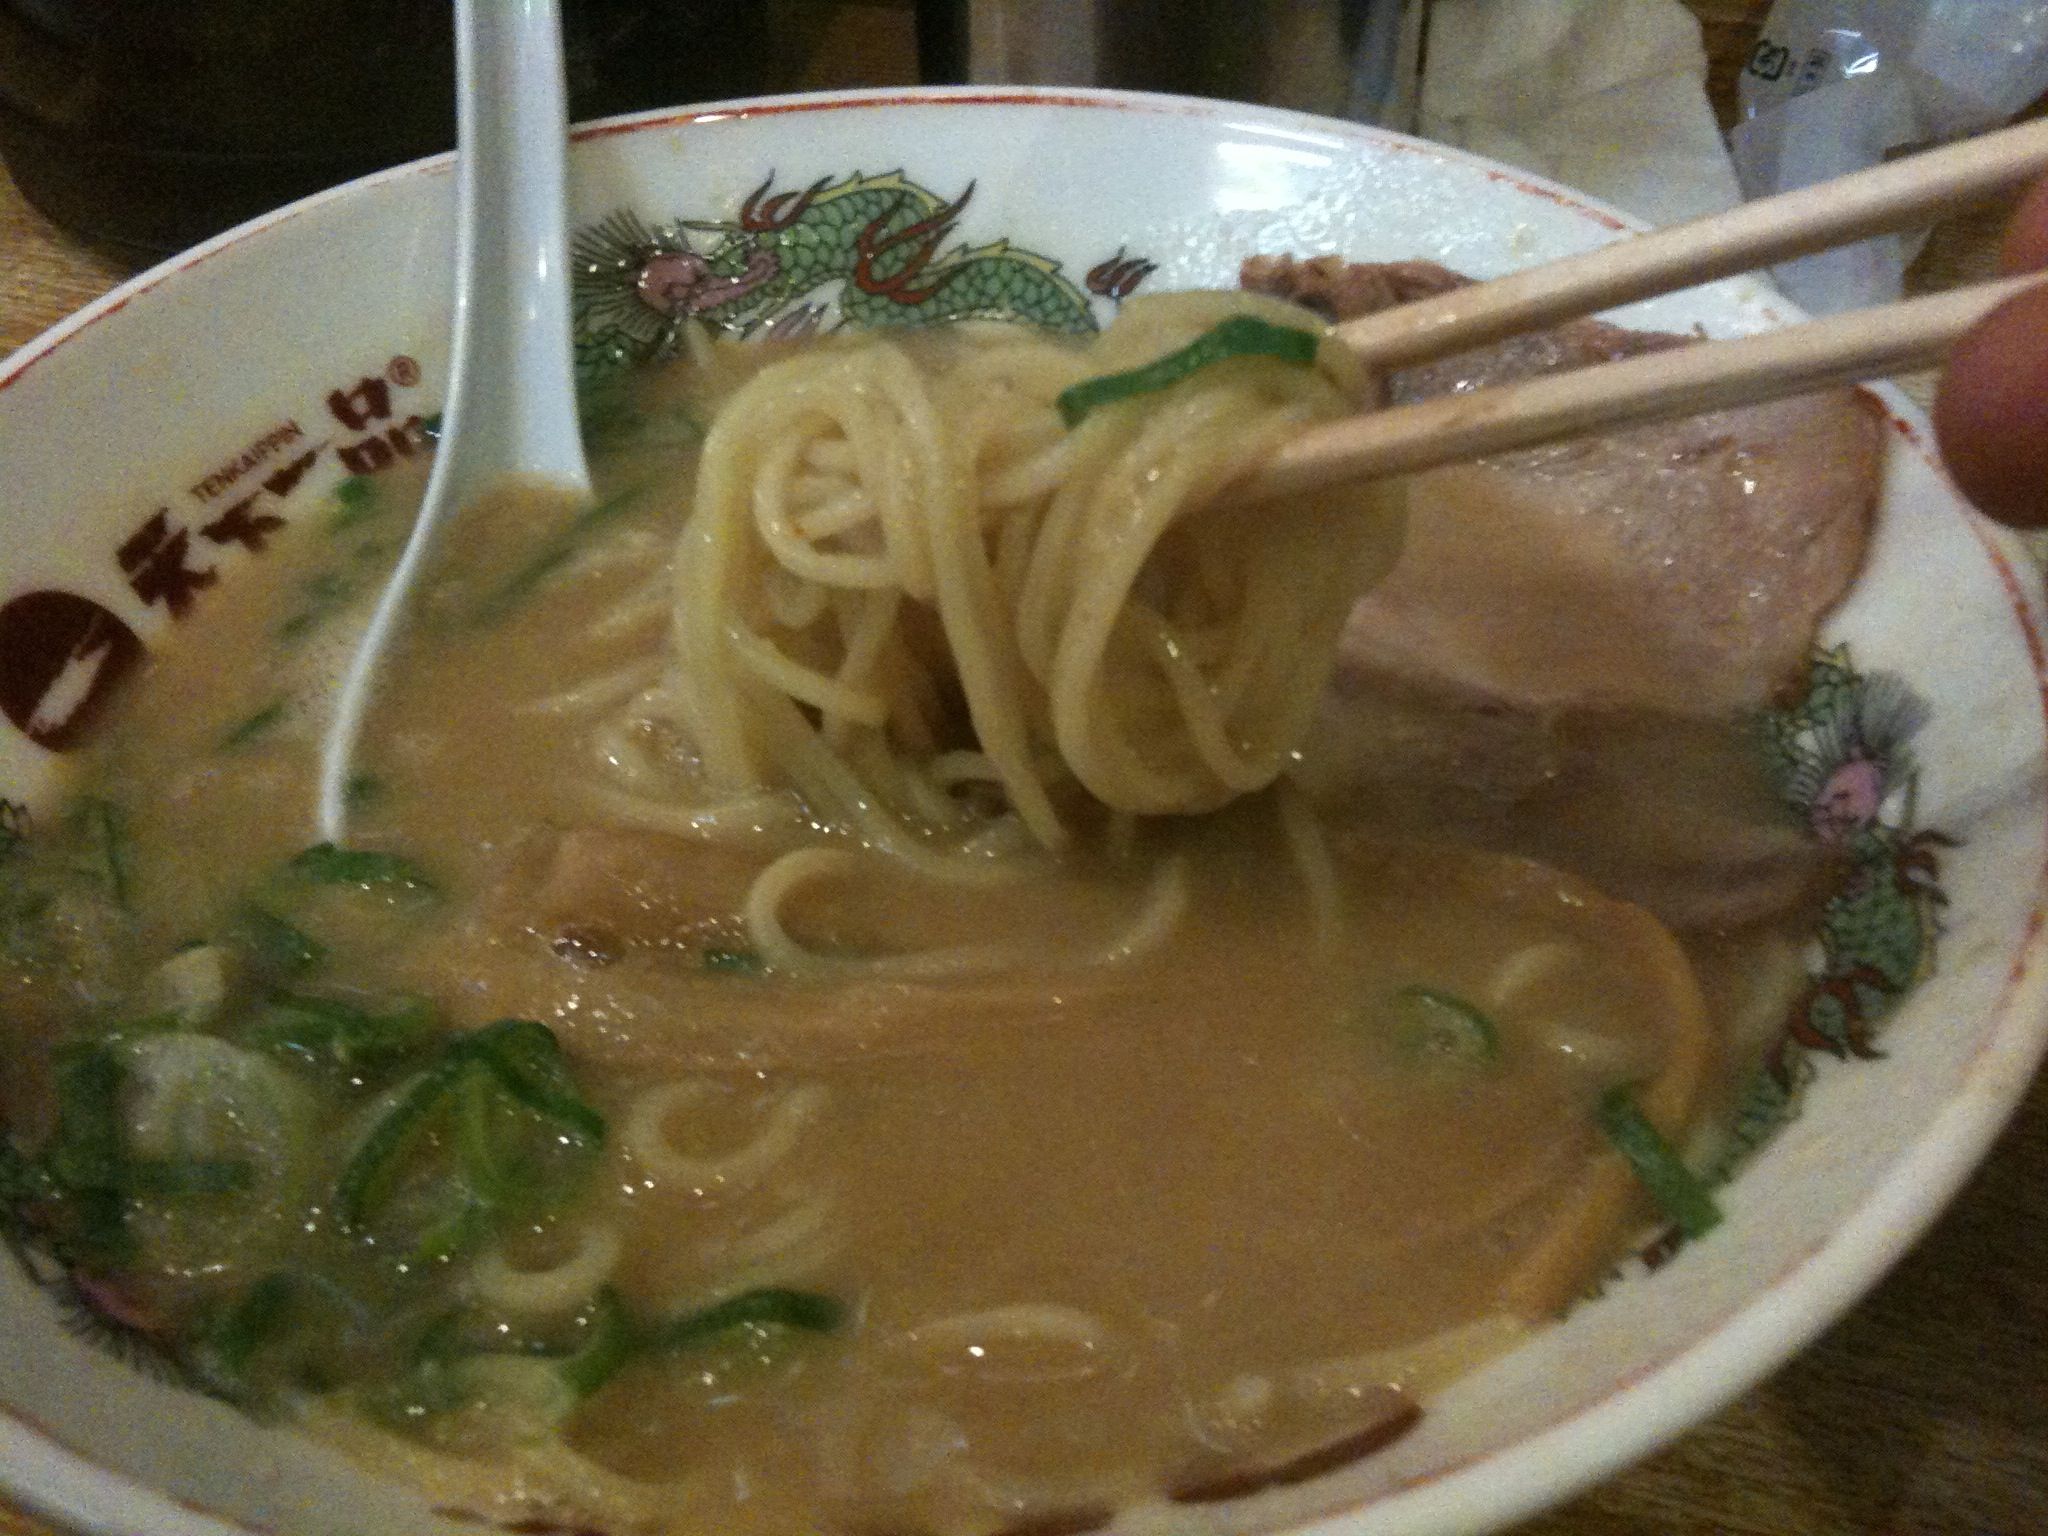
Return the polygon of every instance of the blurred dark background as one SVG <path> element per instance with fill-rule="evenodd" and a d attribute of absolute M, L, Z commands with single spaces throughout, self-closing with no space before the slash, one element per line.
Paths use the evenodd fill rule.
<path fill-rule="evenodd" d="M 85 239 L 142 253 L 166 253 L 313 190 L 453 145 L 452 29 L 450 0 L 0 0 L 0 154 L 22 192 L 52 220 Z M 965 65 L 964 4 L 954 0 L 848 5 L 808 0 L 563 0 L 571 111 L 576 119 L 770 91 L 962 78 Z"/>

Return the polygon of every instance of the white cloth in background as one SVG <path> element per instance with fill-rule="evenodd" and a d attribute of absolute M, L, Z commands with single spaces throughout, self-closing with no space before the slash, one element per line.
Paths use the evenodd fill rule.
<path fill-rule="evenodd" d="M 1678 0 L 1431 0 L 1416 132 L 1541 173 L 1601 198 L 1654 223 L 1670 223 L 1732 207 L 1742 194 L 1703 88 L 1707 64 L 1697 20 Z"/>

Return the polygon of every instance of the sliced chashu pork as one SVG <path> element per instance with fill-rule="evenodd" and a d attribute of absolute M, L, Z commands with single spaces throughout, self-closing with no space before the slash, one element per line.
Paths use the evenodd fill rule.
<path fill-rule="evenodd" d="M 1354 609 L 1343 636 L 1332 687 L 1308 753 L 1310 781 L 1371 816 L 1520 851 L 1576 870 L 1682 928 L 1729 928 L 1793 905 L 1826 878 L 1821 853 L 1764 786 L 1705 725 L 1764 707 L 1797 683 L 1820 621 L 1855 580 L 1878 493 L 1883 447 L 1880 417 L 1866 396 L 1840 390 L 1502 456 L 1414 476 L 1407 547 L 1392 573 Z M 1689 344 L 1690 339 L 1583 320 L 1400 372 L 1386 381 L 1391 402 L 1405 402 Z M 1264 256 L 1245 263 L 1243 283 L 1346 319 L 1457 287 L 1468 280 L 1430 263 L 1361 264 Z"/>
<path fill-rule="evenodd" d="M 707 953 L 743 949 L 747 941 L 739 914 L 767 858 L 747 846 L 600 825 L 541 832 L 504 854 L 490 895 L 476 917 L 430 935 L 400 959 L 400 983 L 441 998 L 453 1023 L 466 1028 L 508 1016 L 547 1023 L 574 1057 L 626 1070 L 662 1073 L 768 1067 L 822 1070 L 878 1056 L 943 1049 L 963 1056 L 1009 1029 L 1045 1032 L 1180 1018 L 1254 963 L 1285 971 L 1285 953 L 1245 960 L 1182 927 L 1169 945 L 1114 965 L 1097 962 L 1129 930 L 1150 897 L 1146 880 L 1100 880 L 1053 868 L 1013 884 L 934 884 L 916 872 L 870 861 L 858 882 L 825 876 L 790 893 L 778 910 L 792 934 L 821 953 L 876 957 L 1011 945 L 1030 965 L 967 964 L 958 974 L 835 973 L 763 983 L 743 968 L 707 964 Z"/>
<path fill-rule="evenodd" d="M 1475 695 L 1530 708 L 1606 705 L 1705 715 L 1763 704 L 1797 676 L 1818 622 L 1855 580 L 1877 495 L 1884 437 L 1874 404 L 1857 390 L 1837 390 L 1530 450 L 1414 476 L 1408 549 L 1389 577 L 1356 609 L 1344 636 L 1341 667 L 1467 689 Z M 1393 374 L 1387 385 L 1396 404 L 1686 345 L 1693 339 L 1583 320 Z M 1295 299 L 1344 320 L 1457 286 L 1466 280 L 1426 262 L 1371 265 L 1272 257 L 1245 263 L 1244 286 Z"/>

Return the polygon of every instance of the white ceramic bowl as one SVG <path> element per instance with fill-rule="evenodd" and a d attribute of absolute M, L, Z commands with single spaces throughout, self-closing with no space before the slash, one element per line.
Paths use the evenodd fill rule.
<path fill-rule="evenodd" d="M 1816 1004 L 1814 1029 L 1883 1028 L 1882 1060 L 1838 1059 L 1794 1045 L 1784 1062 L 1804 1105 L 1725 1193 L 1725 1226 L 1442 1396 L 1416 1433 L 1361 1466 L 1218 1510 L 1216 1529 L 1440 1534 L 1492 1528 L 1568 1495 L 1686 1429 L 1774 1368 L 1852 1302 L 1928 1226 L 2012 1109 L 2043 1048 L 2044 648 L 2032 570 L 2013 543 L 1964 511 L 1934 465 L 1918 416 L 1887 391 L 1893 427 L 1883 511 L 1866 572 L 1827 632 L 1860 674 L 1897 673 L 1928 707 L 1910 743 L 1875 742 L 1877 769 L 1849 767 L 1839 751 L 1855 685 L 1782 736 L 1864 878 L 1844 899 L 1871 904 L 1892 949 L 1832 957 L 1891 969 L 1892 982 L 1849 994 L 1858 1020 Z M 1103 93 L 928 91 L 794 98 L 637 117 L 583 129 L 574 158 L 575 222 L 616 269 L 581 295 L 588 346 L 655 345 L 664 319 L 699 306 L 787 305 L 843 288 L 851 307 L 897 313 L 950 284 L 980 283 L 1051 320 L 1106 316 L 1118 288 L 1231 284 L 1243 255 L 1272 250 L 1433 259 L 1484 276 L 1615 239 L 1627 221 L 1567 191 L 1459 153 L 1384 133 L 1253 108 Z M 434 411 L 444 376 L 452 180 L 446 159 L 405 167 L 294 206 L 174 259 L 65 323 L 0 366 L 0 704 L 0 796 L 34 805 L 47 795 L 66 728 L 139 642 L 235 597 L 234 572 L 335 479 L 418 447 L 410 418 Z M 67 1332 L 59 1292 L 0 1266 L 0 1485 L 53 1518 L 98 1533 L 207 1536 L 255 1528 L 311 1536 L 446 1529 L 414 1496 L 282 1433 L 148 1379 Z M 915 279 L 869 293 L 853 276 L 855 234 L 899 198 L 923 215 L 964 196 Z M 1634 323 L 1736 334 L 1783 322 L 1782 306 L 1758 283 L 1732 281 L 1623 312 Z M 832 233 L 817 258 L 831 288 L 790 292 L 796 247 L 768 237 L 791 218 Z M 737 224 L 736 260 L 721 273 L 683 249 L 675 226 L 699 219 Z"/>

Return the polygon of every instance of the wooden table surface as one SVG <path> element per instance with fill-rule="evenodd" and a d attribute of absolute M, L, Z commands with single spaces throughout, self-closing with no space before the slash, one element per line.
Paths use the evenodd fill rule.
<path fill-rule="evenodd" d="M 2034 1090 L 1986 1164 L 1928 1238 L 1854 1311 L 1778 1375 L 1674 1446 L 1596 1491 L 1518 1530 L 1517 1536 L 2042 1536 L 2048 1525 L 2048 1078 Z M 125 267 L 70 240 L 41 219 L 0 175 L 0 356 L 125 277 Z M 1917 270 L 1917 286 L 1941 286 L 1988 270 L 1998 219 L 1984 214 L 1946 226 Z M 41 1528 L 0 1506 L 0 1536 L 43 1536 Z"/>

